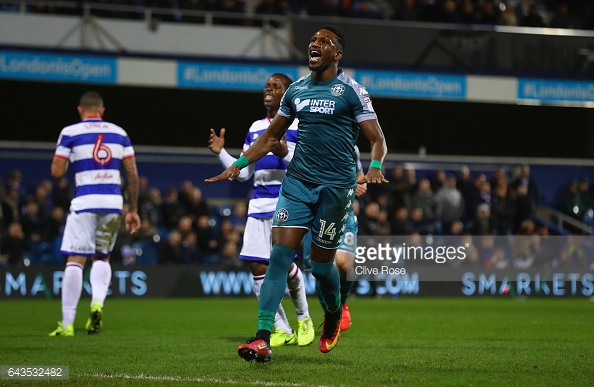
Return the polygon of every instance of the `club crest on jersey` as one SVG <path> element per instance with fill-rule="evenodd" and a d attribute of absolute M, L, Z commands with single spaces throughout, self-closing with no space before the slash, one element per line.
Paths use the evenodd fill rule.
<path fill-rule="evenodd" d="M 336 84 L 332 86 L 330 91 L 333 96 L 339 96 L 343 94 L 345 90 L 345 89 L 344 85 L 340 84 Z"/>
<path fill-rule="evenodd" d="M 288 220 L 289 216 L 288 210 L 284 209 L 286 208 L 280 208 L 276 213 L 276 218 L 277 222 L 282 223 L 286 222 Z"/>

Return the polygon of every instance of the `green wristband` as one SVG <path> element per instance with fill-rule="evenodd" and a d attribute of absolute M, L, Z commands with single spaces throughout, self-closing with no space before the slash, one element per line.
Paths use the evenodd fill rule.
<path fill-rule="evenodd" d="M 382 168 L 382 162 L 378 160 L 372 160 L 370 164 L 369 168 L 377 168 L 381 170 Z"/>
<path fill-rule="evenodd" d="M 241 155 L 233 164 L 237 166 L 241 169 L 242 169 L 248 166 L 250 163 L 247 158 L 243 155 Z"/>

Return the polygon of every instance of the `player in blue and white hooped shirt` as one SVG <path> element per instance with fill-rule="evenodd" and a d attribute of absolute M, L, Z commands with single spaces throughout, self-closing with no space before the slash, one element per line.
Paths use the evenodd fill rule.
<path fill-rule="evenodd" d="M 271 235 L 272 221 L 279 195 L 281 183 L 285 176 L 288 164 L 292 159 L 298 135 L 297 129 L 298 119 L 288 129 L 278 147 L 253 164 L 242 170 L 237 179 L 242 182 L 254 178 L 254 184 L 248 208 L 248 217 L 245 229 L 242 248 L 239 257 L 249 264 L 254 280 L 254 289 L 256 296 L 260 298 L 260 289 L 267 271 L 271 252 Z M 275 330 L 271 337 L 271 346 L 276 347 L 284 345 L 309 345 L 313 340 L 315 335 L 313 325 L 309 313 L 302 272 L 294 262 L 289 268 L 287 282 L 290 296 L 296 309 L 298 325 L 297 334 L 292 330 L 282 305 L 278 306 L 274 321 Z M 283 74 L 273 74 L 267 81 L 264 91 L 264 105 L 267 110 L 267 116 L 252 123 L 244 142 L 242 155 L 267 128 L 278 110 L 282 96 L 292 82 L 290 78 Z M 213 153 L 217 154 L 223 166 L 227 169 L 237 160 L 224 149 L 224 139 L 225 129 L 221 129 L 219 137 L 212 128 L 208 145 Z"/>
<path fill-rule="evenodd" d="M 125 217 L 126 228 L 133 234 L 140 228 L 140 220 L 137 210 L 139 182 L 134 150 L 127 134 L 121 127 L 102 119 L 105 109 L 102 98 L 98 93 L 90 91 L 82 95 L 78 108 L 82 122 L 63 128 L 60 134 L 51 167 L 52 178 L 61 179 L 66 173 L 69 162 L 74 172 L 76 191 L 71 203 L 65 227 L 61 250 L 68 258 L 62 281 L 62 321 L 50 336 L 74 336 L 73 324 L 83 285 L 83 270 L 88 258 L 92 258 L 93 262 L 90 274 L 90 282 L 92 289 L 91 314 L 85 326 L 88 334 L 98 333 L 101 327 L 102 309 L 111 279 L 111 269 L 109 258 L 115 244 L 123 215 L 123 198 L 121 192 L 121 179 L 120 170 L 124 170 L 129 192 L 129 207 Z"/>

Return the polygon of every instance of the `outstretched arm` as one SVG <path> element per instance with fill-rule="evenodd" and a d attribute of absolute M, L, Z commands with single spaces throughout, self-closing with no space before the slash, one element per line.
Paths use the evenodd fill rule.
<path fill-rule="evenodd" d="M 359 123 L 361 130 L 371 143 L 371 163 L 365 178 L 358 180 L 358 184 L 367 183 L 385 183 L 389 181 L 382 175 L 382 165 L 387 152 L 387 147 L 383 133 L 378 121 L 376 119 L 364 121 Z"/>
<path fill-rule="evenodd" d="M 229 154 L 224 147 L 225 141 L 224 137 L 226 129 L 222 128 L 220 132 L 220 136 L 217 136 L 215 131 L 211 127 L 210 131 L 209 144 L 209 148 L 212 152 L 216 154 L 219 159 L 224 167 L 225 168 L 229 168 L 237 159 Z M 253 174 L 255 170 L 254 164 L 250 164 L 247 168 L 242 169 L 240 173 L 237 178 L 238 181 L 243 182 L 248 180 Z"/>
<path fill-rule="evenodd" d="M 241 169 L 262 158 L 277 146 L 278 146 L 280 140 L 286 132 L 292 121 L 285 117 L 277 114 L 267 129 L 236 162 L 220 174 L 219 175 L 205 180 L 205 182 L 215 182 L 223 180 L 234 180 L 239 174 Z"/>

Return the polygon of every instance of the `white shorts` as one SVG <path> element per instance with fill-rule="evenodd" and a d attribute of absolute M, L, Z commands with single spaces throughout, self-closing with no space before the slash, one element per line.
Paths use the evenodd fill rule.
<path fill-rule="evenodd" d="M 76 213 L 72 210 L 68 215 L 65 227 L 64 235 L 61 247 L 61 253 L 71 256 L 76 256 L 93 257 L 96 255 L 108 256 L 111 252 L 115 244 L 122 220 L 122 215 L 117 213 L 96 213 L 86 212 Z"/>
<path fill-rule="evenodd" d="M 272 217 L 262 218 L 258 218 L 248 217 L 247 220 L 244 233 L 243 244 L 239 257 L 240 259 L 248 261 L 269 261 L 271 252 L 271 239 Z"/>

